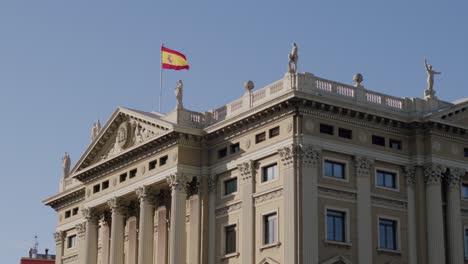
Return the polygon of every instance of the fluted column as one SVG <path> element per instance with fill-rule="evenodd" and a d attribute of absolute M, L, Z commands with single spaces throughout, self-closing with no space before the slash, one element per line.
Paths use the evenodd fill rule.
<path fill-rule="evenodd" d="M 138 264 L 153 264 L 153 240 L 154 212 L 154 207 L 148 187 L 142 186 L 135 191 L 139 199 L 140 203 L 139 229 L 138 236 L 139 240 L 138 245 Z"/>
<path fill-rule="evenodd" d="M 124 232 L 125 224 L 124 226 L 125 216 L 124 211 L 122 207 L 119 203 L 116 197 L 109 199 L 108 204 L 111 210 L 111 231 L 110 254 L 110 264 L 124 264 Z"/>
<path fill-rule="evenodd" d="M 301 194 L 302 219 L 301 222 L 302 227 L 301 229 L 302 263 L 318 264 L 319 260 L 318 227 L 319 218 L 318 205 L 318 188 L 319 166 L 321 159 L 321 150 L 311 146 L 307 146 L 302 148 L 301 158 L 302 157 Z"/>
<path fill-rule="evenodd" d="M 56 244 L 56 254 L 55 263 L 58 264 L 62 264 L 62 259 L 64 247 L 64 243 L 65 233 L 66 232 L 60 231 L 54 233 L 54 236 Z"/>
<path fill-rule="evenodd" d="M 284 263 L 297 263 L 298 252 L 297 229 L 297 189 L 297 160 L 299 148 L 296 144 L 279 149 L 278 152 L 282 162 L 281 170 L 281 174 L 283 178 L 283 185 L 284 221 Z"/>
<path fill-rule="evenodd" d="M 242 163 L 238 165 L 238 169 L 240 173 L 241 178 L 242 202 L 242 220 L 240 229 L 242 232 L 242 243 L 238 243 L 241 245 L 241 255 L 242 263 L 249 264 L 253 264 L 255 255 L 254 247 L 255 236 L 254 227 L 255 223 L 254 219 L 254 215 L 253 196 L 255 180 L 254 172 L 255 170 L 254 165 L 254 161 L 250 160 L 249 161 Z"/>
<path fill-rule="evenodd" d="M 431 164 L 425 167 L 426 198 L 427 239 L 428 264 L 438 264 L 445 263 L 445 248 L 444 225 L 443 218 L 442 197 L 441 190 L 442 174 L 445 169 L 441 165 Z"/>
<path fill-rule="evenodd" d="M 460 193 L 461 177 L 464 177 L 465 171 L 461 169 L 455 168 L 450 168 L 450 174 L 447 180 L 447 215 L 448 235 L 449 263 L 463 263 L 464 259 L 463 238 L 463 232 L 461 215 L 460 200 L 461 200 Z"/>
<path fill-rule="evenodd" d="M 110 241 L 110 216 L 107 212 L 102 215 L 100 220 L 101 232 L 101 243 L 102 247 L 101 252 L 101 264 L 109 264 Z"/>
<path fill-rule="evenodd" d="M 96 264 L 97 262 L 98 235 L 98 218 L 93 209 L 86 207 L 81 210 L 83 215 L 86 220 L 86 231 L 85 242 L 84 259 L 86 264 Z"/>
<path fill-rule="evenodd" d="M 358 223 L 357 221 L 358 235 L 358 259 L 360 264 L 372 264 L 372 255 L 374 246 L 372 244 L 372 237 L 371 198 L 370 194 L 371 190 L 370 178 L 372 174 L 372 168 L 374 161 L 365 156 L 356 156 L 354 166 L 355 164 L 357 183 L 357 214 Z"/>
<path fill-rule="evenodd" d="M 216 175 L 210 175 L 208 179 L 208 185 L 209 199 L 208 204 L 209 202 L 208 217 L 208 229 L 209 227 L 208 234 L 208 264 L 216 264 L 216 218 L 215 214 L 216 208 Z"/>
<path fill-rule="evenodd" d="M 171 189 L 171 216 L 169 246 L 170 244 L 169 264 L 182 264 L 186 263 L 186 207 L 187 187 L 188 179 L 183 173 L 177 173 L 169 176 L 167 179 Z"/>
<path fill-rule="evenodd" d="M 416 206 L 415 183 L 415 166 L 407 166 L 404 168 L 406 179 L 406 186 L 408 206 L 407 216 L 408 218 L 408 264 L 417 264 L 417 237 L 416 214 Z"/>

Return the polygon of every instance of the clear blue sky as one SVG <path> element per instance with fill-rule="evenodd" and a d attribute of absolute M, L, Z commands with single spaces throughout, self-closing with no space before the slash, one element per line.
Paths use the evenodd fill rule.
<path fill-rule="evenodd" d="M 41 200 L 57 192 L 63 152 L 68 151 L 74 163 L 90 142 L 90 130 L 94 119 L 104 122 L 118 105 L 149 111 L 156 110 L 159 90 L 159 47 L 162 40 L 169 47 L 185 53 L 192 67 L 190 71 L 164 73 L 164 113 L 175 106 L 173 90 L 177 79 L 184 79 L 184 105 L 189 109 L 201 111 L 220 106 L 240 96 L 245 91 L 242 83 L 251 78 L 258 88 L 280 79 L 286 71 L 291 42 L 296 41 L 299 47 L 299 70 L 349 84 L 354 73 L 363 72 L 366 88 L 402 97 L 422 96 L 426 78 L 423 63 L 425 57 L 443 74 L 435 79 L 439 98 L 450 101 L 468 96 L 466 80 L 468 69 L 468 1 L 348 1 L 340 0 L 289 2 L 264 1 L 260 4 L 253 1 L 154 1 L 85 0 L 75 1 L 43 0 L 39 1 L 1 0 L 0 5 L 0 156 L 1 179 L 0 254 L 3 263 L 18 263 L 20 257 L 26 255 L 35 235 L 39 236 L 41 252 L 46 246 L 55 251 L 53 235 L 56 219 L 54 211 L 42 205 Z"/>

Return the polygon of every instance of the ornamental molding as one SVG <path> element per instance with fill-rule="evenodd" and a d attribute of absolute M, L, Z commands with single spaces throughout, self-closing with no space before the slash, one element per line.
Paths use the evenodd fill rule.
<path fill-rule="evenodd" d="M 432 163 L 425 166 L 424 171 L 424 180 L 426 184 L 439 184 L 441 183 L 443 178 L 443 173 L 447 170 L 444 166 L 437 164 Z"/>
<path fill-rule="evenodd" d="M 95 209 L 88 207 L 84 207 L 80 209 L 83 217 L 89 222 L 97 222 L 99 219 L 99 217 Z"/>
<path fill-rule="evenodd" d="M 461 186 L 462 178 L 465 174 L 467 172 L 463 169 L 459 168 L 450 168 L 449 170 L 450 172 L 446 178 L 448 186 L 448 187 L 453 188 L 458 188 Z"/>
<path fill-rule="evenodd" d="M 406 210 L 407 208 L 407 202 L 405 201 L 394 199 L 387 197 L 372 195 L 371 198 L 371 202 L 373 206 L 401 210 Z"/>
<path fill-rule="evenodd" d="M 78 224 L 75 226 L 75 228 L 79 237 L 81 237 L 85 236 L 86 230 L 86 224 L 87 223 L 83 222 Z"/>
<path fill-rule="evenodd" d="M 208 178 L 208 192 L 212 192 L 215 191 L 216 187 L 216 175 L 212 174 L 214 175 L 209 175 Z"/>
<path fill-rule="evenodd" d="M 269 202 L 283 196 L 283 189 L 281 188 L 282 189 L 278 189 L 267 192 L 259 195 L 254 198 L 254 204 L 256 205 Z"/>
<path fill-rule="evenodd" d="M 288 146 L 278 149 L 278 153 L 284 166 L 288 168 L 289 167 L 293 166 L 298 157 L 302 154 L 302 149 L 297 145 L 293 144 L 293 145 Z"/>
<path fill-rule="evenodd" d="M 370 177 L 371 173 L 372 166 L 374 165 L 374 160 L 369 158 L 365 156 L 355 156 L 355 160 L 354 165 L 356 169 L 356 175 L 359 177 Z"/>
<path fill-rule="evenodd" d="M 416 172 L 416 167 L 413 165 L 406 165 L 408 166 L 404 166 L 404 171 L 407 185 L 410 186 L 414 186 L 416 181 L 415 170 Z"/>
<path fill-rule="evenodd" d="M 186 193 L 188 192 L 188 189 L 189 177 L 182 173 L 179 172 L 171 174 L 166 178 L 168 184 L 171 189 L 171 191 L 182 191 Z"/>
<path fill-rule="evenodd" d="M 316 166 L 320 163 L 321 159 L 321 149 L 316 147 L 310 146 L 302 146 L 301 148 L 302 152 L 301 150 L 302 161 L 304 165 L 313 166 L 315 167 Z"/>
<path fill-rule="evenodd" d="M 148 186 L 144 185 L 139 187 L 135 190 L 135 193 L 141 205 L 144 202 L 148 202 L 153 205 L 155 204 L 156 197 L 158 193 L 154 190 Z"/>
<path fill-rule="evenodd" d="M 120 201 L 117 197 L 111 197 L 107 202 L 108 205 L 113 215 L 115 212 L 116 214 L 125 215 L 126 211 L 126 208 Z"/>
<path fill-rule="evenodd" d="M 240 201 L 235 203 L 219 208 L 217 208 L 215 212 L 216 217 L 218 217 L 226 215 L 235 211 L 236 211 L 240 210 L 242 206 L 242 202 Z"/>
<path fill-rule="evenodd" d="M 250 160 L 246 161 L 237 165 L 237 167 L 241 176 L 241 179 L 244 181 L 250 181 L 248 180 L 254 181 L 254 173 L 255 171 L 254 162 L 253 160 Z"/>
<path fill-rule="evenodd" d="M 64 231 L 58 231 L 54 233 L 54 238 L 57 245 L 62 244 L 64 241 L 65 235 L 66 235 Z"/>
<path fill-rule="evenodd" d="M 63 258 L 62 262 L 63 264 L 76 263 L 78 260 L 78 254 L 75 255 Z"/>
<path fill-rule="evenodd" d="M 339 200 L 350 201 L 354 202 L 357 198 L 357 194 L 354 192 L 355 191 L 338 189 L 326 186 L 319 186 L 318 188 L 319 192 L 319 196 Z"/>

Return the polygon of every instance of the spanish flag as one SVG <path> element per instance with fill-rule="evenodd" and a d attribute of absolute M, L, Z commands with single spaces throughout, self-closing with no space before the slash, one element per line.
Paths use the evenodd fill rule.
<path fill-rule="evenodd" d="M 161 46 L 161 52 L 162 68 L 165 69 L 180 70 L 185 69 L 189 70 L 189 65 L 187 61 L 186 56 L 181 53 L 174 50 L 169 49 L 163 46 Z"/>

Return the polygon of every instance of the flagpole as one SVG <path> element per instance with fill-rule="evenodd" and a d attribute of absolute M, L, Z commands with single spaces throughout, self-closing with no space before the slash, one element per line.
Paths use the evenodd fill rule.
<path fill-rule="evenodd" d="M 163 43 L 161 40 L 160 60 L 160 86 L 159 103 L 159 111 L 161 114 L 161 105 L 162 89 L 162 77 L 163 73 L 162 62 L 162 51 Z"/>

